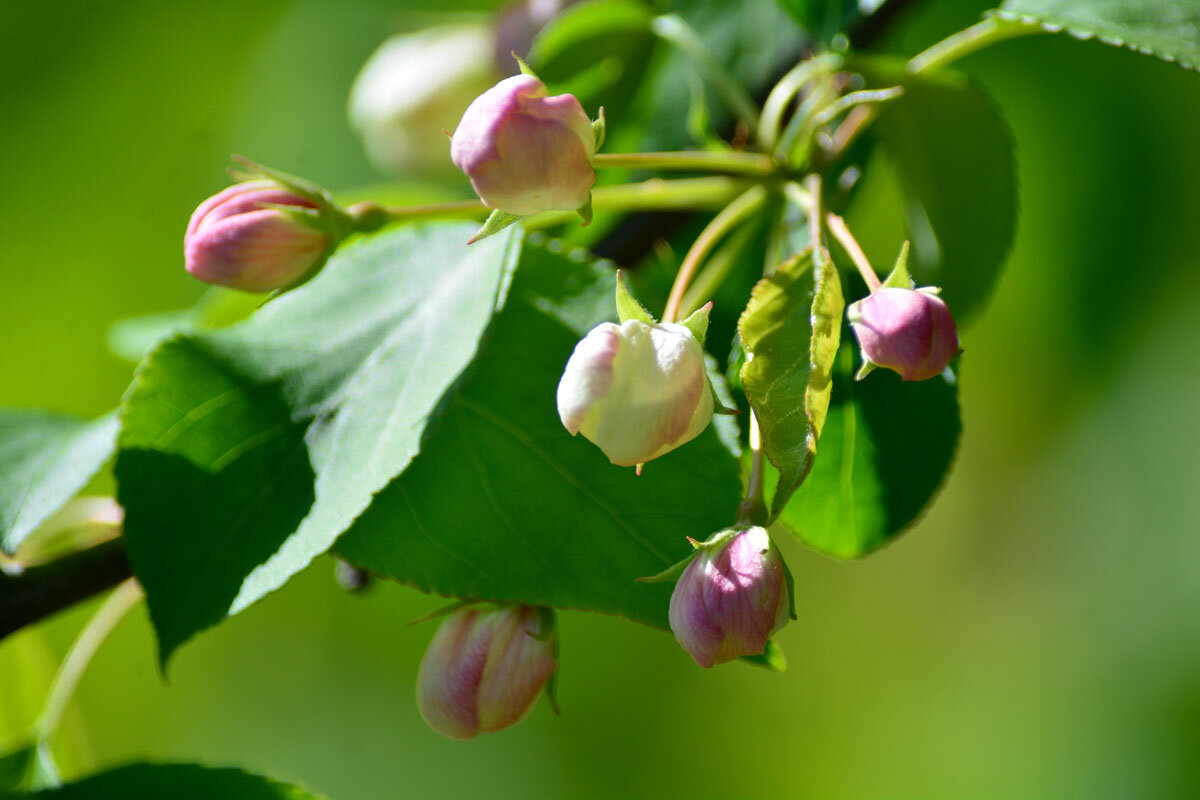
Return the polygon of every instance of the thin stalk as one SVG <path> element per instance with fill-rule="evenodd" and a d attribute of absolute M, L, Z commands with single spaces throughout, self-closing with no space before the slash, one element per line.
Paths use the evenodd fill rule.
<path fill-rule="evenodd" d="M 1046 32 L 1038 23 L 1000 17 L 993 15 L 968 28 L 958 31 L 913 57 L 907 62 L 906 69 L 911 75 L 935 71 L 979 50 L 989 45 L 1012 38 Z M 826 155 L 826 162 L 831 163 L 873 122 L 879 112 L 878 106 L 861 106 L 852 110 L 832 136 L 832 143 Z"/>
<path fill-rule="evenodd" d="M 739 524 L 763 524 L 768 516 L 765 500 L 764 467 L 764 455 L 762 450 L 760 429 L 754 411 L 751 409 L 749 421 L 749 447 L 751 454 L 751 467 L 744 498 L 739 506 L 738 519 Z"/>
<path fill-rule="evenodd" d="M 726 234 L 764 205 L 767 198 L 767 191 L 762 185 L 756 185 L 747 190 L 722 210 L 701 232 L 683 259 L 670 292 L 663 316 L 663 322 L 673 322 L 677 319 L 684 294 L 698 266 Z"/>
<path fill-rule="evenodd" d="M 654 18 L 650 27 L 655 34 L 678 49 L 694 61 L 706 74 L 714 89 L 731 112 L 748 127 L 751 137 L 755 136 L 759 118 L 759 112 L 751 96 L 744 86 L 731 74 L 690 25 L 677 15 L 671 14 Z"/>
<path fill-rule="evenodd" d="M 721 172 L 757 176 L 770 175 L 776 168 L 776 163 L 766 154 L 731 151 L 677 151 L 671 152 L 628 153 L 599 153 L 594 156 L 593 163 L 595 167 Z"/>
<path fill-rule="evenodd" d="M 816 75 L 830 73 L 841 66 L 841 57 L 827 53 L 802 62 L 794 67 L 773 87 L 764 104 L 759 124 L 759 140 L 765 150 L 772 150 L 777 144 L 783 117 L 792 100 Z"/>
<path fill-rule="evenodd" d="M 599 187 L 593 191 L 592 202 L 594 211 L 616 212 L 646 210 L 703 210 L 722 207 L 747 186 L 746 180 L 732 177 L 713 176 L 698 178 L 666 179 L 654 178 L 639 182 Z M 423 205 L 379 207 L 389 222 L 395 222 L 424 219 L 482 219 L 492 212 L 479 199 L 466 200 Z M 532 227 L 547 227 L 577 217 L 576 212 L 555 211 L 531 216 L 528 224 Z"/>
<path fill-rule="evenodd" d="M 822 180 L 818 173 L 812 173 L 805 177 L 804 187 L 807 197 L 806 209 L 808 216 L 809 238 L 810 247 L 815 248 L 822 246 L 821 210 Z"/>
<path fill-rule="evenodd" d="M 756 226 L 747 225 L 733 233 L 728 239 L 711 257 L 693 281 L 685 293 L 680 305 L 679 318 L 685 318 L 709 301 L 736 265 L 738 258 L 749 243 L 756 232 Z"/>
<path fill-rule="evenodd" d="M 51 738 L 59 726 L 82 676 L 99 647 L 121 619 L 143 596 L 142 588 L 133 577 L 121 583 L 108 597 L 89 621 L 72 645 L 52 683 L 44 708 L 34 728 L 38 743 L 43 743 Z"/>
<path fill-rule="evenodd" d="M 670 179 L 654 178 L 638 183 L 599 187 L 592 191 L 592 204 L 594 212 L 627 212 L 648 210 L 702 211 L 723 208 L 748 187 L 748 181 L 741 178 L 713 176 L 698 178 Z M 554 211 L 534 215 L 523 221 L 522 225 L 531 230 L 542 229 L 578 219 L 577 212 Z"/>
<path fill-rule="evenodd" d="M 853 236 L 842 218 L 829 212 L 826 216 L 826 222 L 830 231 L 850 256 L 864 281 L 872 292 L 879 288 L 881 284 L 880 280 L 872 267 L 861 247 Z"/>
<path fill-rule="evenodd" d="M 915 74 L 935 70 L 975 52 L 989 45 L 1015 37 L 1046 32 L 1038 23 L 993 15 L 970 27 L 957 32 L 910 59 L 907 65 L 908 72 Z"/>

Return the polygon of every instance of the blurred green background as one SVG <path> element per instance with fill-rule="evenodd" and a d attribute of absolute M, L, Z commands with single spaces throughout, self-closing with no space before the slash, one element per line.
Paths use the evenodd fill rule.
<path fill-rule="evenodd" d="M 1194 202 L 1200 179 L 1200 74 L 1105 45 L 1050 36 L 1005 43 L 963 62 L 1006 110 L 1017 142 L 1022 189 L 1019 239 L 989 311 L 965 333 L 962 385 L 965 434 L 956 467 L 928 517 L 896 543 L 860 563 L 838 563 L 783 542 L 795 577 L 799 618 L 778 637 L 791 662 L 783 676 L 736 664 L 703 672 L 664 634 L 600 615 L 562 613 L 561 720 L 543 703 L 517 728 L 464 744 L 445 740 L 425 727 L 415 709 L 412 682 L 431 628 L 405 625 L 441 601 L 392 584 L 354 598 L 335 587 L 330 560 L 321 559 L 284 589 L 181 650 L 167 686 L 156 672 L 151 631 L 141 608 L 121 625 L 84 678 L 60 749 L 68 778 L 135 758 L 237 765 L 301 783 L 336 800 L 400 797 L 685 797 L 942 798 L 1181 797 L 1200 792 L 1200 437 L 1200 317 L 1193 310 L 1200 285 L 1200 231 Z M 0 404 L 98 414 L 116 405 L 132 368 L 107 352 L 105 329 L 119 317 L 186 306 L 203 291 L 182 269 L 182 233 L 193 206 L 223 186 L 228 154 L 236 151 L 342 190 L 377 180 L 345 120 L 346 94 L 359 65 L 410 9 L 442 10 L 462 3 L 302 0 L 192 5 L 97 0 L 0 5 L 0 177 Z M 35 714 L 54 667 L 94 605 L 90 603 L 0 643 L 0 743 L 19 735 Z M 885 47 L 909 54 L 978 19 L 986 2 L 927 0 L 899 24 Z M 865 231 L 881 264 L 896 244 Z"/>

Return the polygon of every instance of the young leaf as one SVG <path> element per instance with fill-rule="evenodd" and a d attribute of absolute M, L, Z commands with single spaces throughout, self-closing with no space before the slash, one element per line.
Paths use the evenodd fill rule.
<path fill-rule="evenodd" d="M 781 474 L 771 504 L 771 519 L 776 518 L 804 479 L 812 465 L 830 401 L 831 372 L 840 337 L 844 305 L 839 276 L 826 251 L 809 249 L 780 266 L 775 272 L 758 283 L 739 322 L 739 334 L 748 359 L 741 370 L 741 382 L 761 428 L 763 451 Z"/>
<path fill-rule="evenodd" d="M 613 465 L 587 440 L 569 435 L 557 417 L 553 395 L 574 345 L 590 328 L 612 315 L 612 272 L 597 264 L 576 262 L 562 254 L 531 246 L 525 248 L 506 305 L 497 317 L 470 376 L 454 396 L 443 421 L 409 468 L 378 494 L 370 507 L 334 547 L 341 556 L 382 576 L 446 596 L 600 611 L 666 628 L 671 585 L 639 582 L 635 579 L 655 575 L 692 552 L 687 537 L 702 539 L 734 522 L 741 488 L 735 456 L 721 443 L 715 425 L 688 444 L 646 465 L 643 475 Z"/>
<path fill-rule="evenodd" d="M 129 800 L 135 798 L 170 798 L 174 800 L 286 800 L 318 800 L 317 796 L 297 787 L 232 768 L 217 768 L 187 764 L 155 764 L 137 763 L 116 768 L 55 789 L 39 791 L 29 796 L 38 800 Z"/>
<path fill-rule="evenodd" d="M 842 558 L 862 557 L 888 542 L 915 521 L 942 484 L 953 460 L 961 430 L 956 385 L 939 378 L 918 382 L 904 382 L 889 370 L 878 370 L 861 382 L 853 381 L 854 339 L 847 329 L 837 360 L 832 401 L 825 426 L 820 454 L 800 491 L 796 493 L 779 518 L 807 545 L 829 555 Z"/>
<path fill-rule="evenodd" d="M 905 96 L 887 105 L 875 127 L 901 179 L 912 246 L 909 268 L 918 285 L 943 287 L 943 297 L 960 320 L 981 310 L 1002 270 L 1015 235 L 1017 200 L 1016 168 L 1011 136 L 1003 117 L 988 95 L 955 72 L 943 70 L 932 76 L 913 76 L 904 80 Z M 889 84 L 898 76 L 885 72 L 879 78 Z"/>
<path fill-rule="evenodd" d="M 467 248 L 463 241 L 468 227 L 452 224 L 394 230 L 371 237 L 338 253 L 323 272 L 302 289 L 279 297 L 243 323 L 216 332 L 169 341 L 147 359 L 127 397 L 117 473 L 126 514 L 125 537 L 133 567 L 144 587 L 163 662 L 180 643 L 277 588 L 327 548 L 371 502 L 371 496 L 408 465 L 438 417 L 439 403 L 470 363 L 504 293 L 519 247 L 519 235 L 510 233 Z"/>
<path fill-rule="evenodd" d="M 1095 38 L 1108 44 L 1126 47 L 1195 69 L 1200 68 L 1200 4 L 1192 0 L 1006 0 L 995 13 L 1002 18 L 1035 21 L 1050 31 L 1064 31 L 1079 39 Z"/>
<path fill-rule="evenodd" d="M 114 451 L 118 425 L 115 412 L 92 421 L 40 411 L 0 410 L 0 517 L 0 549 L 12 556 L 24 539 L 54 512 L 81 490 L 109 459 Z"/>

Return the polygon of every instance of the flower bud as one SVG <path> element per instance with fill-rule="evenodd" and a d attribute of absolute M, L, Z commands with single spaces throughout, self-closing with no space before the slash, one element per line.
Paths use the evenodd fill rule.
<path fill-rule="evenodd" d="M 437 26 L 389 38 L 372 54 L 356 78 L 351 91 L 348 111 L 351 125 L 363 139 L 369 158 L 380 169 L 390 172 L 435 175 L 453 169 L 446 157 L 446 139 L 442 131 L 453 127 L 470 103 L 503 75 L 493 61 L 493 31 L 486 23 Z"/>
<path fill-rule="evenodd" d="M 526 715 L 557 668 L 555 632 L 544 627 L 553 624 L 545 621 L 543 612 L 528 606 L 510 606 L 491 609 L 463 608 L 447 617 L 436 633 L 421 663 L 417 680 L 417 703 L 420 714 L 430 727 L 449 738 L 463 740 L 514 725 Z"/>
<path fill-rule="evenodd" d="M 742 656 L 763 653 L 771 634 L 785 625 L 789 615 L 789 598 L 783 560 L 763 527 L 753 527 L 724 538 L 718 535 L 712 544 L 701 545 L 701 551 L 688 566 L 676 584 L 669 606 L 669 622 L 676 639 L 701 667 L 708 668 Z"/>
<path fill-rule="evenodd" d="M 451 140 L 451 160 L 469 177 L 476 192 L 486 207 L 521 216 L 547 210 L 575 211 L 587 205 L 596 177 L 591 162 L 597 144 L 592 124 L 578 100 L 570 94 L 547 96 L 546 87 L 535 77 L 524 74 L 505 79 L 478 97 L 467 109 Z"/>
<path fill-rule="evenodd" d="M 600 448 L 613 464 L 633 467 L 658 457 L 697 437 L 707 426 L 713 415 L 713 400 L 700 343 L 686 326 L 673 323 L 650 324 L 630 318 L 621 324 L 603 323 L 588 333 L 577 345 L 566 366 L 557 390 L 557 404 L 561 422 L 572 435 L 580 433 Z"/>
<path fill-rule="evenodd" d="M 188 273 L 205 282 L 253 292 L 265 292 L 288 287 L 301 282 L 320 266 L 331 247 L 333 236 L 321 223 L 322 209 L 316 201 L 270 181 L 252 181 L 233 185 L 202 203 L 192 215 L 185 237 L 185 260 Z"/>
<path fill-rule="evenodd" d="M 877 290 L 849 307 L 848 316 L 861 348 L 864 363 L 892 369 L 908 381 L 924 380 L 941 374 L 960 348 L 955 322 L 947 304 L 936 295 L 935 290 L 886 287 Z"/>

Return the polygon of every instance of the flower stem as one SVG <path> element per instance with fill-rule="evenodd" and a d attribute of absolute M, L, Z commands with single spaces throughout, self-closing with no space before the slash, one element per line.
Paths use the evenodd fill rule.
<path fill-rule="evenodd" d="M 34 727 L 38 743 L 43 743 L 51 738 L 60 724 L 70 701 L 81 678 L 99 647 L 121 619 L 144 595 L 135 578 L 129 578 L 117 586 L 88 622 L 73 644 L 54 679 L 41 715 Z"/>
<path fill-rule="evenodd" d="M 767 517 L 767 509 L 765 501 L 764 468 L 760 429 L 754 411 L 751 409 L 749 421 L 749 445 L 752 461 L 744 498 L 739 506 L 738 524 L 760 525 L 764 523 Z"/>
<path fill-rule="evenodd" d="M 671 152 L 627 153 L 599 153 L 594 156 L 593 163 L 596 167 L 696 171 L 721 172 L 757 176 L 769 175 L 776 170 L 777 164 L 766 154 L 731 151 L 677 151 Z"/>
<path fill-rule="evenodd" d="M 829 212 L 826 216 L 826 222 L 830 231 L 850 256 L 863 279 L 872 292 L 878 289 L 881 283 L 865 254 L 841 217 Z"/>
<path fill-rule="evenodd" d="M 756 185 L 748 189 L 722 210 L 701 232 L 685 256 L 673 283 L 663 315 L 663 322 L 675 322 L 684 294 L 698 266 L 726 234 L 764 205 L 767 198 L 767 191 L 762 185 Z"/>
<path fill-rule="evenodd" d="M 935 70 L 997 42 L 1020 36 L 1046 32 L 1038 23 L 993 15 L 972 26 L 952 34 L 909 60 L 907 70 L 913 74 Z"/>
<path fill-rule="evenodd" d="M 748 183 L 745 179 L 726 176 L 672 179 L 653 178 L 640 182 L 598 187 L 593 192 L 592 203 L 595 212 L 622 212 L 644 210 L 705 210 L 723 207 L 747 187 Z M 482 219 L 492 212 L 477 199 L 422 205 L 381 207 L 380 211 L 386 216 L 388 223 L 424 219 Z M 578 218 L 575 211 L 553 211 L 530 216 L 525 223 L 527 227 L 536 228 L 548 227 Z"/>

